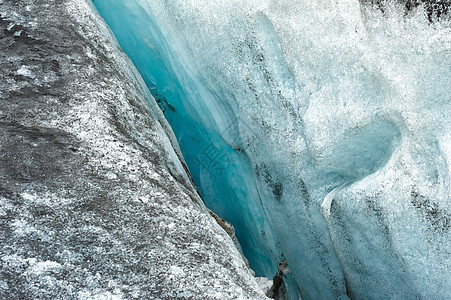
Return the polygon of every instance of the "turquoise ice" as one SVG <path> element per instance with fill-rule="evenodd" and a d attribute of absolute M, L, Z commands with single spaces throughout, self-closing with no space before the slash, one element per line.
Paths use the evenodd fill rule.
<path fill-rule="evenodd" d="M 148 0 L 120 1 L 95 0 L 94 4 L 111 28 L 123 49 L 136 65 L 172 127 L 194 180 L 206 204 L 219 215 L 234 224 L 244 253 L 258 276 L 272 277 L 277 272 L 277 265 L 284 257 L 304 299 L 378 299 L 451 298 L 451 168 L 451 37 L 449 21 L 429 23 L 420 7 L 407 15 L 398 6 L 387 6 L 383 12 L 361 5 L 355 0 L 333 1 L 282 0 L 248 1 Z M 291 298 L 298 293 L 296 284 L 288 280 Z"/>

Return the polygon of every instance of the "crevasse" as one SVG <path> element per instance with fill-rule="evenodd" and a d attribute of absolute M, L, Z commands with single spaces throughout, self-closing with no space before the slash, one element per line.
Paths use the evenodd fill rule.
<path fill-rule="evenodd" d="M 354 0 L 336 1 L 279 0 L 275 1 L 213 1 L 179 0 L 157 1 L 148 0 L 118 1 L 94 0 L 95 5 L 114 33 L 123 49 L 136 65 L 172 127 L 194 180 L 208 206 L 219 215 L 234 224 L 245 255 L 257 275 L 271 278 L 276 273 L 278 263 L 285 258 L 291 272 L 287 279 L 288 299 L 297 297 L 299 289 L 304 299 L 344 299 L 419 298 L 438 299 L 451 297 L 451 194 L 450 190 L 451 140 L 451 36 L 449 22 L 444 18 L 433 23 L 428 22 L 421 5 L 406 14 L 403 6 L 387 4 L 382 11 Z"/>
<path fill-rule="evenodd" d="M 260 197 L 252 177 L 252 170 L 244 152 L 244 147 L 239 136 L 237 118 L 225 102 L 218 107 L 215 101 L 220 97 L 203 84 L 203 80 L 195 72 L 188 69 L 193 66 L 183 61 L 184 57 L 173 51 L 172 47 L 181 42 L 178 35 L 172 36 L 167 32 L 168 28 L 156 23 L 159 19 L 154 16 L 154 12 L 145 10 L 138 1 L 117 1 L 113 3 L 102 1 L 93 1 L 97 8 L 112 30 L 124 50 L 134 62 L 172 127 L 177 138 L 191 174 L 208 207 L 234 225 L 244 253 L 258 276 L 272 277 L 276 273 L 278 263 L 282 258 L 274 237 L 262 210 Z M 183 51 L 180 45 L 178 50 Z"/>

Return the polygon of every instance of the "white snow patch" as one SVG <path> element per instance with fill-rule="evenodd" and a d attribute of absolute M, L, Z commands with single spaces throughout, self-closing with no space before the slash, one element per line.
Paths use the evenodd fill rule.
<path fill-rule="evenodd" d="M 35 199 L 37 198 L 36 195 L 32 195 L 26 192 L 25 192 L 21 194 L 21 197 L 26 200 L 31 201 L 37 200 Z"/>
<path fill-rule="evenodd" d="M 106 178 L 110 180 L 113 180 L 118 178 L 118 176 L 113 172 L 109 172 L 106 174 Z"/>
<path fill-rule="evenodd" d="M 20 236 L 28 235 L 28 234 L 40 232 L 37 229 L 25 221 L 23 220 L 15 220 L 15 221 L 11 223 L 11 227 L 14 228 L 14 233 Z"/>
<path fill-rule="evenodd" d="M 23 65 L 24 66 L 22 66 L 17 70 L 17 74 L 20 75 L 31 78 L 35 78 L 35 76 L 28 67 Z"/>
<path fill-rule="evenodd" d="M 171 266 L 170 269 L 171 273 L 170 277 L 172 275 L 177 277 L 181 277 L 185 276 L 185 273 L 181 267 L 175 266 Z"/>
<path fill-rule="evenodd" d="M 33 274 L 41 275 L 46 273 L 51 270 L 53 271 L 55 270 L 59 270 L 62 266 L 58 263 L 54 261 L 44 261 L 34 264 L 31 268 L 31 272 L 35 273 Z"/>
<path fill-rule="evenodd" d="M 273 284 L 273 281 L 268 279 L 269 278 L 263 277 L 255 277 L 256 281 L 260 289 L 261 290 L 266 294 L 268 293 L 271 288 Z"/>

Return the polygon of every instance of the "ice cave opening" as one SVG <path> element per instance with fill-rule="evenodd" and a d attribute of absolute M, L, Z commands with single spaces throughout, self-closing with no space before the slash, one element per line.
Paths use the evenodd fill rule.
<path fill-rule="evenodd" d="M 333 1 L 281 0 L 215 1 L 177 0 L 160 1 L 144 0 L 122 1 L 92 0 L 99 12 L 111 29 L 124 51 L 134 63 L 174 131 L 193 179 L 206 205 L 218 215 L 234 225 L 242 251 L 256 275 L 272 279 L 282 262 L 286 262 L 290 271 L 283 275 L 288 299 L 316 299 L 451 298 L 451 196 L 450 192 L 451 138 L 451 33 L 446 5 L 439 1 Z"/>

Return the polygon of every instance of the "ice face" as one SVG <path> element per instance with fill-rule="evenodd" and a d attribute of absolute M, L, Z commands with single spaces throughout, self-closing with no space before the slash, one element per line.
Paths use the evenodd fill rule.
<path fill-rule="evenodd" d="M 199 75 L 188 69 L 194 67 L 182 62 L 186 58 L 181 53 L 188 50 L 179 37 L 179 33 L 171 35 L 172 28 L 167 25 L 156 23 L 162 21 L 154 15 L 171 15 L 170 11 L 164 12 L 165 7 L 158 5 L 153 7 L 162 11 L 143 9 L 151 4 L 126 1 L 93 1 L 99 11 L 112 29 L 121 46 L 134 62 L 169 121 L 178 140 L 188 166 L 205 202 L 211 209 L 234 225 L 244 253 L 248 259 L 250 264 L 259 276 L 273 277 L 277 271 L 277 265 L 281 258 L 281 252 L 264 213 L 258 191 L 254 181 L 252 168 L 246 157 L 239 133 L 237 121 L 241 116 L 235 115 L 227 102 L 217 103 L 219 95 L 214 95 L 212 90 L 204 84 L 204 79 L 191 77 Z M 206 102 L 200 99 L 213 99 Z M 224 140 L 225 135 L 229 140 Z"/>
<path fill-rule="evenodd" d="M 234 224 L 245 254 L 258 275 L 272 278 L 283 255 L 305 299 L 360 298 L 449 298 L 451 282 L 451 203 L 450 199 L 451 127 L 451 33 L 446 20 L 430 24 L 419 7 L 406 15 L 400 7 L 387 5 L 383 12 L 359 4 L 357 0 L 338 1 L 210 1 L 180 0 L 156 1 L 116 1 L 94 0 L 95 4 L 114 32 L 125 52 L 131 57 L 159 102 L 178 139 L 191 173 L 207 205 Z"/>
<path fill-rule="evenodd" d="M 266 299 L 230 237 L 210 215 L 186 172 L 175 137 L 137 70 L 123 52 L 89 0 L 41 1 L 0 1 L 0 269 L 0 299 L 232 299 Z"/>

